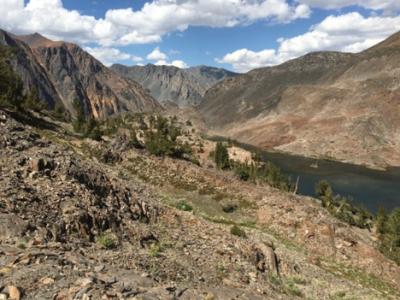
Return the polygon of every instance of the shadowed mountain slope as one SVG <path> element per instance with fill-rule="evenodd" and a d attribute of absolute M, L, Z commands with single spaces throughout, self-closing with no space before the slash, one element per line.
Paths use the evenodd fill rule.
<path fill-rule="evenodd" d="M 201 101 L 206 91 L 218 82 L 226 78 L 234 76 L 238 74 L 222 69 L 204 66 L 193 67 L 186 69 L 182 69 L 172 66 L 158 66 L 149 64 L 145 66 L 137 66 L 129 67 L 121 65 L 114 65 L 111 67 L 114 71 L 123 76 L 134 80 L 142 84 L 152 95 L 156 99 L 161 103 L 172 102 L 181 107 L 188 106 L 197 106 Z"/>

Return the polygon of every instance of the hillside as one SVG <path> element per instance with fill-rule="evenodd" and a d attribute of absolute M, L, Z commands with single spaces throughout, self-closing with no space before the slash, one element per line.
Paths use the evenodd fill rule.
<path fill-rule="evenodd" d="M 400 85 L 397 79 L 400 71 L 400 38 L 398 33 L 380 44 L 358 54 L 323 52 L 310 54 L 275 67 L 257 69 L 246 74 L 225 80 L 209 90 L 199 108 L 212 132 L 222 135 L 228 135 L 243 142 L 269 149 L 273 149 L 307 156 L 329 158 L 375 167 L 400 166 L 399 113 Z"/>
<path fill-rule="evenodd" d="M 194 67 L 186 69 L 182 69 L 172 66 L 158 66 L 149 64 L 145 66 L 137 66 L 129 67 L 122 65 L 114 65 L 110 68 L 122 76 L 135 80 L 144 86 L 151 94 L 151 95 L 161 103 L 172 102 L 181 107 L 196 106 L 201 102 L 206 91 L 218 82 L 226 78 L 232 77 L 238 74 L 222 69 L 204 66 Z"/>
<path fill-rule="evenodd" d="M 35 86 L 41 99 L 47 103 L 50 107 L 54 107 L 55 102 L 61 102 L 73 116 L 75 114 L 73 102 L 76 98 L 83 106 L 87 115 L 91 115 L 97 118 L 101 118 L 127 111 L 138 112 L 160 110 L 160 105 L 137 83 L 132 80 L 125 79 L 117 75 L 75 44 L 51 41 L 38 34 L 23 36 L 16 36 L 0 30 L 0 40 L 2 45 L 12 48 L 14 53 L 11 63 L 14 69 L 22 79 L 26 90 L 30 90 Z"/>
<path fill-rule="evenodd" d="M 256 184 L 240 180 L 230 172 L 215 169 L 208 155 L 215 146 L 213 142 L 202 139 L 181 121 L 171 118 L 171 122 L 182 129 L 183 134 L 178 138 L 188 141 L 199 161 L 199 165 L 186 160 L 152 155 L 137 140 L 133 143 L 132 132 L 144 137 L 165 122 L 155 123 L 154 117 L 143 115 L 127 116 L 104 123 L 105 129 L 111 130 L 111 125 L 120 124 L 98 142 L 84 138 L 71 131 L 71 126 L 39 115 L 21 115 L 16 112 L 0 109 L 0 149 L 4 155 L 0 156 L 0 261 L 1 298 L 17 294 L 16 299 L 101 299 L 105 295 L 110 299 L 296 299 L 304 298 L 323 299 L 395 299 L 400 293 L 400 268 L 377 250 L 375 232 L 351 226 L 336 219 L 315 199 L 295 195 L 264 184 Z M 247 160 L 250 155 L 237 147 L 230 150 L 231 159 Z"/>

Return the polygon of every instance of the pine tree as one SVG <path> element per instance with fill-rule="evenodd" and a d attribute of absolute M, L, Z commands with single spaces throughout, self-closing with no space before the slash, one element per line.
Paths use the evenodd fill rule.
<path fill-rule="evenodd" d="M 76 114 L 76 118 L 73 122 L 73 126 L 75 131 L 80 133 L 84 132 L 85 128 L 86 119 L 84 109 L 82 104 L 81 103 L 78 99 L 75 99 L 73 102 L 73 107 L 75 110 Z"/>
<path fill-rule="evenodd" d="M 216 144 L 215 153 L 215 162 L 218 168 L 221 169 L 226 169 L 230 168 L 229 154 L 227 149 L 225 145 L 223 143 L 219 142 Z"/>
<path fill-rule="evenodd" d="M 24 107 L 28 109 L 31 109 L 35 111 L 39 112 L 47 108 L 46 104 L 40 100 L 39 94 L 37 88 L 35 87 L 33 87 L 28 94 L 25 99 L 24 103 Z"/>
<path fill-rule="evenodd" d="M 380 207 L 377 214 L 376 219 L 376 229 L 377 233 L 381 236 L 387 232 L 387 225 L 388 217 L 383 207 Z"/>
<path fill-rule="evenodd" d="M 21 79 L 14 72 L 9 62 L 9 60 L 13 54 L 11 50 L 4 46 L 0 45 L 0 106 L 7 106 L 16 108 L 21 109 L 24 100 L 23 93 L 23 83 Z"/>

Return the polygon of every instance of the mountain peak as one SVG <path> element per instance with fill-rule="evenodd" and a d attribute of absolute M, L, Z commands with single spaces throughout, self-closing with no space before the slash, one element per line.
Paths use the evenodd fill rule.
<path fill-rule="evenodd" d="M 52 47 L 59 46 L 65 42 L 57 41 L 53 41 L 36 32 L 36 33 L 31 34 L 27 35 L 22 35 L 16 36 L 17 39 L 22 41 L 29 45 L 31 48 L 48 47 Z"/>

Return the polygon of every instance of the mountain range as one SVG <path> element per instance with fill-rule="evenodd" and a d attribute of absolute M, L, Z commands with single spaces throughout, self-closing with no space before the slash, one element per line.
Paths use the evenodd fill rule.
<path fill-rule="evenodd" d="M 108 68 L 75 44 L 52 41 L 38 34 L 19 36 L 0 30 L 0 44 L 14 48 L 14 55 L 10 62 L 23 81 L 26 91 L 35 86 L 40 96 L 51 108 L 60 102 L 74 116 L 73 101 L 79 99 L 87 115 L 102 118 L 125 112 L 148 112 L 168 110 L 171 103 L 177 107 L 190 108 L 188 118 L 203 119 L 205 124 L 201 124 L 209 134 L 228 136 L 243 142 L 267 149 L 318 158 L 326 158 L 381 168 L 389 166 L 400 166 L 400 83 L 398 79 L 400 72 L 400 33 L 396 34 L 379 44 L 358 54 L 334 52 L 315 52 L 273 67 L 256 69 L 244 74 L 236 74 L 223 69 L 203 66 L 181 69 L 171 66 L 132 66 L 114 65 Z"/>
<path fill-rule="evenodd" d="M 257 69 L 236 77 L 227 79 L 208 90 L 199 108 L 210 130 L 215 133 L 231 137 L 259 147 L 319 158 L 328 158 L 376 167 L 400 166 L 400 32 L 381 43 L 358 54 L 331 52 L 323 52 L 311 53 L 278 66 Z"/>
<path fill-rule="evenodd" d="M 118 64 L 115 64 L 110 68 L 120 75 L 126 78 L 132 79 L 138 82 L 150 92 L 153 97 L 161 103 L 172 102 L 180 107 L 195 106 L 200 104 L 204 95 L 208 89 L 222 80 L 236 76 L 238 74 L 223 69 L 205 66 L 200 66 L 182 69 L 172 66 L 158 66 L 150 64 L 143 66 L 134 66 L 130 67 Z"/>

